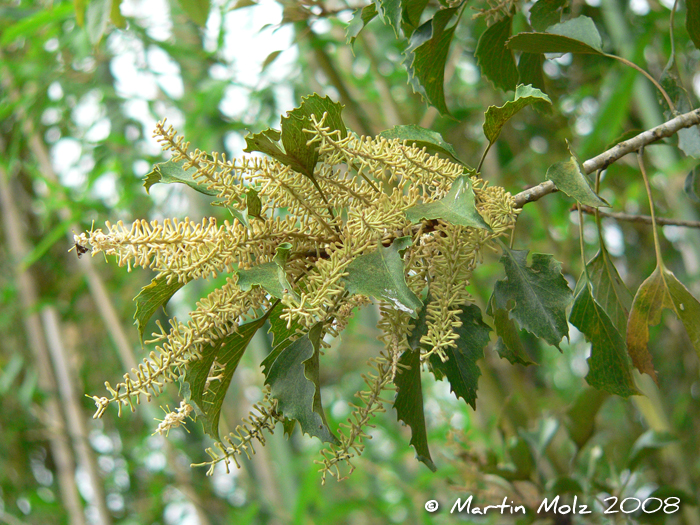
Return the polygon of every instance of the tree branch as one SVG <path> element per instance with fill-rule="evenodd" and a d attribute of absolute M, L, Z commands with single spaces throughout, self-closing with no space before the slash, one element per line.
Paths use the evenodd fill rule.
<path fill-rule="evenodd" d="M 637 215 L 618 212 L 606 212 L 602 210 L 598 210 L 599 216 L 612 218 L 619 221 L 634 222 L 649 224 L 652 224 L 652 217 L 647 215 Z M 700 229 L 700 221 L 683 220 L 677 219 L 662 218 L 656 217 L 656 223 L 660 225 L 669 225 Z M 582 212 L 589 214 L 594 214 L 596 210 L 595 208 L 585 205 L 580 205 Z"/>
<path fill-rule="evenodd" d="M 691 127 L 700 124 L 700 109 L 695 109 L 649 130 L 643 132 L 629 140 L 624 141 L 595 157 L 584 162 L 582 166 L 584 173 L 588 174 L 607 167 L 629 153 L 636 151 L 663 138 L 672 136 L 682 129 Z M 516 207 L 523 207 L 526 203 L 535 201 L 550 193 L 558 190 L 552 181 L 546 181 L 538 185 L 523 191 L 514 196 L 516 201 Z"/>

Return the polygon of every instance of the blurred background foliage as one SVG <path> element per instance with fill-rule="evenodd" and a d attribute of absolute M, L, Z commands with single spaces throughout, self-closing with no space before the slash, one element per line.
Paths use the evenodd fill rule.
<path fill-rule="evenodd" d="M 498 504 L 504 498 L 536 509 L 542 498 L 575 493 L 593 506 L 608 495 L 627 497 L 680 495 L 683 509 L 675 515 L 547 516 L 531 512 L 517 523 L 700 523 L 696 502 L 700 480 L 700 426 L 698 362 L 680 322 L 668 315 L 652 330 L 650 346 L 660 378 L 660 388 L 638 377 L 646 396 L 625 400 L 598 392 L 585 385 L 589 347 L 575 328 L 561 352 L 523 334 L 527 348 L 540 366 L 511 366 L 489 347 L 483 361 L 476 412 L 452 396 L 447 385 L 425 376 L 427 425 L 437 474 L 415 461 L 408 430 L 397 423 L 393 409 L 375 420 L 372 438 L 353 476 L 321 486 L 315 463 L 321 443 L 294 434 L 288 441 L 278 431 L 244 468 L 227 474 L 220 464 L 211 478 L 189 464 L 207 460 L 202 450 L 211 444 L 197 422 L 171 432 L 168 438 L 152 434 L 164 412 L 157 408 L 92 421 L 93 404 L 84 394 L 101 392 L 104 380 L 114 381 L 145 355 L 132 324 L 133 298 L 152 276 L 70 253 L 72 233 L 120 219 L 225 216 L 197 194 L 177 185 L 157 185 L 147 195 L 142 179 L 163 156 L 150 134 L 156 121 L 165 117 L 198 148 L 241 155 L 245 134 L 279 126 L 279 117 L 313 91 L 343 102 L 345 122 L 357 133 L 374 135 L 397 124 L 417 124 L 440 132 L 466 162 L 476 166 L 486 143 L 481 130 L 485 108 L 512 99 L 481 77 L 473 52 L 487 21 L 467 10 L 456 32 L 446 66 L 446 101 L 454 118 L 442 117 L 411 90 L 402 61 L 406 43 L 377 17 L 349 46 L 345 29 L 360 1 L 279 1 L 91 0 L 59 1 L 15 0 L 0 5 L 0 172 L 3 226 L 0 241 L 0 523 L 222 524 L 227 523 L 505 523 L 512 519 L 493 513 L 487 520 L 448 514 L 454 500 L 473 494 L 480 504 Z M 484 177 L 514 193 L 542 181 L 549 164 L 567 158 L 565 138 L 583 160 L 603 151 L 626 131 L 647 129 L 665 120 L 652 85 L 631 69 L 601 57 L 569 54 L 545 61 L 545 87 L 554 104 L 551 112 L 525 110 L 509 123 L 483 165 Z M 671 52 L 669 29 L 672 4 L 667 0 L 572 0 L 564 12 L 593 18 L 607 48 L 637 62 L 659 78 Z M 376 310 L 363 310 L 324 357 L 324 395 L 332 428 L 344 420 L 368 358 L 379 353 Z M 581 271 L 577 219 L 565 194 L 553 194 L 524 209 L 516 230 L 515 247 L 555 254 L 572 286 Z M 698 199 L 693 188 L 695 163 L 669 144 L 648 147 L 659 216 L 697 220 Z M 655 267 L 649 226 L 604 220 L 604 237 L 625 282 L 635 290 Z M 271 343 L 259 333 L 236 375 L 222 413 L 225 426 L 234 427 L 261 396 L 260 363 Z M 699 231 L 666 226 L 662 240 L 665 261 L 697 297 L 700 288 Z M 643 185 L 632 157 L 608 168 L 601 192 L 617 212 L 649 213 Z M 684 28 L 685 5 L 681 1 L 676 14 L 675 47 L 679 72 L 695 108 L 700 87 L 699 53 Z M 494 253 L 476 270 L 470 289 L 483 311 L 499 271 Z M 167 313 L 184 319 L 196 300 L 217 284 L 204 281 L 187 286 L 170 301 Z M 588 258 L 597 250 L 597 234 L 589 217 L 583 229 Z M 423 509 L 431 498 L 443 505 L 434 515 Z M 424 18 L 442 6 L 430 0 Z M 474 9 L 488 9 L 491 4 L 473 2 Z"/>

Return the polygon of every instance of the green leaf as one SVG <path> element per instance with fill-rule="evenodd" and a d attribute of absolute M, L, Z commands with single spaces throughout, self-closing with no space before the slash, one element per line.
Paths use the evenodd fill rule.
<path fill-rule="evenodd" d="M 276 250 L 276 255 L 272 262 L 260 264 L 245 270 L 238 270 L 238 286 L 244 291 L 248 291 L 254 286 L 260 286 L 266 290 L 271 296 L 281 299 L 284 294 L 295 294 L 287 278 L 285 267 L 287 259 L 292 248 L 291 243 L 280 243 Z"/>
<path fill-rule="evenodd" d="M 565 309 L 571 301 L 572 294 L 561 271 L 561 264 L 548 254 L 532 254 L 532 266 L 527 266 L 528 251 L 520 250 L 510 250 L 503 246 L 504 254 L 500 261 L 505 267 L 506 279 L 495 282 L 493 298 L 495 309 L 509 310 L 511 318 L 517 321 L 521 327 L 552 345 L 557 347 L 564 336 L 568 336 L 568 326 Z M 508 307 L 511 302 L 512 308 Z"/>
<path fill-rule="evenodd" d="M 208 189 L 206 185 L 201 184 L 194 179 L 194 174 L 198 171 L 193 166 L 185 171 L 184 166 L 187 161 L 181 160 L 176 162 L 169 160 L 167 162 L 156 164 L 153 169 L 146 177 L 143 185 L 148 193 L 153 185 L 159 183 L 167 184 L 176 183 L 182 183 L 203 194 L 211 196 L 215 196 L 219 193 Z"/>
<path fill-rule="evenodd" d="M 323 441 L 335 444 L 340 443 L 329 429 L 320 399 L 319 366 L 319 347 L 322 334 L 323 324 L 318 322 L 302 337 L 294 341 L 281 352 L 271 366 L 265 382 L 271 386 L 271 395 L 278 400 L 278 409 L 286 418 L 297 420 L 300 424 L 302 432 L 318 438 Z"/>
<path fill-rule="evenodd" d="M 563 7 L 567 4 L 567 0 L 539 0 L 530 8 L 530 22 L 534 31 L 544 31 L 549 27 L 560 22 Z"/>
<path fill-rule="evenodd" d="M 436 378 L 446 377 L 450 384 L 452 392 L 459 398 L 463 398 L 472 408 L 476 409 L 476 403 L 478 382 L 481 372 L 476 362 L 484 357 L 484 347 L 489 343 L 491 328 L 483 322 L 481 311 L 478 306 L 471 304 L 461 306 L 462 312 L 459 316 L 462 325 L 454 330 L 459 336 L 456 348 L 448 348 L 444 351 L 448 359 L 445 363 L 435 354 L 430 355 L 430 364 L 433 371 L 438 371 Z"/>
<path fill-rule="evenodd" d="M 404 31 L 409 37 L 420 25 L 420 20 L 423 13 L 429 2 L 429 0 L 403 0 L 402 2 L 403 12 Z"/>
<path fill-rule="evenodd" d="M 311 115 L 315 116 L 317 120 L 321 119 L 324 113 L 328 113 L 324 122 L 324 127 L 329 127 L 331 131 L 337 130 L 341 139 L 347 137 L 347 130 L 341 118 L 342 105 L 331 101 L 329 97 L 321 98 L 317 93 L 302 99 L 302 105 L 287 113 L 281 120 L 281 131 L 269 129 L 257 134 L 250 134 L 245 137 L 247 147 L 243 150 L 250 153 L 257 151 L 264 153 L 289 166 L 296 171 L 314 180 L 313 171 L 318 158 L 318 144 L 307 145 L 310 136 L 302 130 L 310 129 Z M 282 144 L 277 143 L 281 139 Z"/>
<path fill-rule="evenodd" d="M 490 311 L 488 313 L 494 317 L 494 326 L 498 339 L 494 348 L 500 357 L 506 359 L 512 364 L 520 364 L 524 366 L 538 364 L 530 358 L 523 345 L 519 335 L 519 331 L 515 323 L 510 317 L 508 311 L 504 309 L 493 309 L 493 301 L 491 300 L 489 304 Z"/>
<path fill-rule="evenodd" d="M 415 224 L 423 220 L 441 219 L 456 225 L 480 228 L 491 231 L 490 227 L 476 210 L 474 194 L 471 181 L 468 175 L 463 175 L 456 179 L 447 195 L 443 198 L 432 203 L 418 204 L 406 210 L 407 219 Z"/>
<path fill-rule="evenodd" d="M 262 206 L 262 202 L 258 196 L 258 192 L 252 188 L 248 188 L 246 195 L 246 199 L 247 211 L 248 216 L 253 217 L 260 218 Z"/>
<path fill-rule="evenodd" d="M 415 92 L 421 94 L 427 102 L 435 107 L 442 115 L 450 115 L 445 101 L 444 86 L 444 72 L 449 50 L 456 26 L 446 29 L 447 25 L 458 12 L 457 8 L 439 10 L 432 19 L 423 24 L 413 32 L 409 40 L 409 44 L 405 53 L 406 57 L 404 63 L 407 68 L 410 82 Z"/>
<path fill-rule="evenodd" d="M 530 85 L 544 92 L 545 83 L 543 71 L 544 55 L 540 54 L 526 53 L 521 53 L 517 66 L 519 78 L 517 83 L 525 85 Z M 551 107 L 551 102 L 547 103 L 541 101 L 534 104 L 535 109 L 540 110 L 549 110 Z"/>
<path fill-rule="evenodd" d="M 201 27 L 205 27 L 208 18 L 210 7 L 210 0 L 178 0 L 178 2 L 189 18 Z"/>
<path fill-rule="evenodd" d="M 76 20 L 77 25 L 82 28 L 85 22 L 85 11 L 89 0 L 74 0 L 73 2 L 75 10 Z"/>
<path fill-rule="evenodd" d="M 72 15 L 74 8 L 70 3 L 65 2 L 60 4 L 54 4 L 56 7 L 48 8 L 39 8 L 37 12 L 24 17 L 8 26 L 4 27 L 0 39 L 0 45 L 4 47 L 9 45 L 17 38 L 24 37 L 29 39 L 32 35 L 46 27 L 50 23 L 55 23 Z"/>
<path fill-rule="evenodd" d="M 433 472 L 437 470 L 431 458 L 428 442 L 425 419 L 421 379 L 421 372 L 420 351 L 412 350 L 403 353 L 399 360 L 399 364 L 406 366 L 406 369 L 400 368 L 395 378 L 394 383 L 398 390 L 394 403 L 398 420 L 402 421 L 411 428 L 411 438 L 410 445 L 414 446 L 417 460 L 422 462 Z"/>
<path fill-rule="evenodd" d="M 556 163 L 549 167 L 546 174 L 546 178 L 554 182 L 558 189 L 559 189 L 582 204 L 596 208 L 601 207 L 609 207 L 609 204 L 595 193 L 588 179 L 584 174 L 581 166 L 575 156 L 571 155 L 569 161 L 561 161 Z"/>
<path fill-rule="evenodd" d="M 126 20 L 122 14 L 120 8 L 122 0 L 112 0 L 111 5 L 110 20 L 115 27 L 122 29 L 126 28 Z"/>
<path fill-rule="evenodd" d="M 602 48 L 602 40 L 592 19 L 585 16 L 581 16 L 550 27 L 544 32 L 538 32 L 520 33 L 508 39 L 507 46 L 512 50 L 534 53 L 570 53 L 604 55 Z"/>
<path fill-rule="evenodd" d="M 601 249 L 587 264 L 588 277 L 592 286 L 592 294 L 596 301 L 604 310 L 620 334 L 626 334 L 627 321 L 632 302 L 633 296 L 622 280 L 604 245 L 601 242 Z M 581 281 L 585 283 L 586 279 L 582 277 Z"/>
<path fill-rule="evenodd" d="M 421 308 L 422 302 L 408 287 L 405 280 L 404 264 L 399 252 L 405 250 L 412 242 L 409 236 L 395 239 L 389 247 L 379 246 L 375 251 L 356 257 L 347 267 L 348 276 L 344 277 L 346 289 L 352 294 L 359 294 L 371 296 L 390 302 L 399 310 L 410 313 L 411 317 L 416 317 L 417 310 Z"/>
<path fill-rule="evenodd" d="M 573 404 L 567 411 L 566 426 L 569 435 L 578 448 L 582 449 L 589 439 L 594 435 L 596 424 L 596 416 L 603 404 L 609 397 L 609 393 L 593 388 L 587 388 L 579 393 Z"/>
<path fill-rule="evenodd" d="M 591 294 L 589 286 L 582 286 L 575 299 L 569 321 L 584 334 L 587 340 L 591 342 L 591 355 L 588 359 L 589 371 L 586 377 L 588 384 L 598 389 L 624 397 L 639 394 L 634 382 L 624 340 L 602 307 L 596 302 Z"/>
<path fill-rule="evenodd" d="M 549 97 L 538 89 L 531 86 L 517 85 L 515 92 L 515 96 L 513 101 L 508 101 L 502 107 L 491 106 L 487 109 L 483 126 L 484 134 L 490 143 L 494 143 L 497 139 L 505 123 L 517 113 L 524 108 L 529 105 L 544 101 L 551 104 Z"/>
<path fill-rule="evenodd" d="M 346 43 L 354 45 L 355 41 L 359 34 L 369 22 L 375 18 L 377 14 L 376 4 L 372 3 L 362 8 L 355 10 L 353 14 L 353 18 L 348 25 L 346 31 Z"/>
<path fill-rule="evenodd" d="M 374 2 L 378 11 L 385 23 L 388 23 L 393 29 L 396 37 L 399 37 L 400 26 L 402 17 L 402 0 L 375 0 Z"/>
<path fill-rule="evenodd" d="M 634 471 L 641 461 L 650 455 L 655 451 L 670 445 L 678 441 L 677 437 L 668 432 L 661 432 L 651 429 L 645 432 L 636 440 L 631 449 L 627 463 L 630 471 Z"/>
<path fill-rule="evenodd" d="M 105 32 L 111 13 L 111 8 L 112 0 L 91 0 L 86 9 L 85 16 L 85 25 L 89 40 L 91 44 L 96 45 L 100 42 Z"/>
<path fill-rule="evenodd" d="M 268 332 L 273 334 L 273 349 L 261 363 L 265 377 L 269 376 L 269 369 L 281 352 L 293 342 L 291 338 L 294 338 L 305 328 L 296 321 L 292 321 L 288 327 L 287 321 L 281 318 L 281 316 L 284 306 L 279 302 L 270 312 L 269 317 L 270 328 Z"/>
<path fill-rule="evenodd" d="M 165 306 L 173 295 L 186 284 L 175 280 L 168 284 L 166 277 L 161 277 L 152 279 L 150 284 L 142 288 L 138 295 L 134 299 L 136 306 L 134 317 L 141 343 L 143 344 L 143 335 L 148 322 L 157 309 Z"/>
<path fill-rule="evenodd" d="M 483 75 L 497 88 L 507 91 L 515 89 L 519 77 L 513 53 L 505 44 L 511 35 L 513 17 L 509 16 L 492 25 L 480 36 L 475 52 L 475 57 Z"/>
<path fill-rule="evenodd" d="M 686 0 L 686 28 L 691 39 L 697 49 L 700 49 L 700 0 Z"/>
<path fill-rule="evenodd" d="M 696 352 L 700 358 L 700 304 L 672 272 L 659 264 L 652 275 L 643 282 L 635 295 L 627 326 L 627 346 L 634 365 L 640 372 L 649 374 L 658 383 L 657 377 L 652 362 L 652 357 L 647 346 L 649 337 L 648 326 L 660 323 L 662 309 L 667 308 L 673 311 L 683 324 Z"/>
<path fill-rule="evenodd" d="M 689 199 L 696 203 L 700 203 L 700 197 L 697 192 L 696 189 L 698 177 L 698 171 L 700 170 L 700 166 L 696 166 L 687 174 L 684 184 L 684 192 Z"/>
<path fill-rule="evenodd" d="M 388 130 L 382 132 L 378 135 L 389 140 L 396 139 L 402 141 L 406 140 L 408 144 L 420 148 L 426 148 L 426 151 L 431 154 L 441 154 L 453 162 L 467 166 L 464 162 L 459 159 L 453 146 L 445 141 L 440 133 L 413 124 L 407 125 L 398 125 Z"/>
<path fill-rule="evenodd" d="M 278 57 L 283 51 L 284 50 L 277 50 L 272 52 L 266 57 L 261 66 L 261 72 L 265 71 Z"/>
<path fill-rule="evenodd" d="M 263 326 L 267 315 L 260 318 L 238 327 L 238 331 L 211 343 L 202 350 L 201 358 L 187 368 L 185 380 L 189 385 L 191 398 L 198 410 L 198 414 L 202 419 L 204 431 L 219 442 L 219 421 L 222 404 L 234 373 L 249 343 L 259 328 Z M 209 380 L 216 375 L 217 379 Z"/>

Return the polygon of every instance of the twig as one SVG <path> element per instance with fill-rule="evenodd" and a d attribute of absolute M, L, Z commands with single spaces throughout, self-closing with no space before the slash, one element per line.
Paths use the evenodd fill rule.
<path fill-rule="evenodd" d="M 696 109 L 687 113 L 678 116 L 673 119 L 651 129 L 643 132 L 629 140 L 624 141 L 595 157 L 586 161 L 582 165 L 583 172 L 588 174 L 600 169 L 604 169 L 624 156 L 661 139 L 672 136 L 682 129 L 691 127 L 700 124 L 700 109 Z M 552 181 L 546 181 L 515 195 L 516 206 L 521 207 L 526 203 L 535 201 L 550 193 L 558 190 Z"/>
<path fill-rule="evenodd" d="M 612 218 L 619 221 L 635 222 L 648 224 L 652 224 L 652 220 L 651 216 L 645 215 L 637 215 L 618 212 L 606 212 L 602 210 L 598 210 L 600 216 Z M 700 228 L 700 221 L 682 220 L 678 219 L 660 218 L 656 217 L 656 223 L 660 225 L 669 225 L 693 228 Z M 581 210 L 585 213 L 590 214 L 594 214 L 597 209 L 586 205 L 581 205 Z M 575 207 L 571 210 L 574 211 Z"/>

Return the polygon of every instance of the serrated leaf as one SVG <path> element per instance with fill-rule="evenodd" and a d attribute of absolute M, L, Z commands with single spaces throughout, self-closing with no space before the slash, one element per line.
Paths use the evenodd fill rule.
<path fill-rule="evenodd" d="M 347 137 L 347 130 L 342 120 L 341 115 L 343 106 L 339 103 L 334 103 L 329 97 L 321 98 L 317 93 L 301 99 L 301 106 L 287 113 L 281 120 L 281 131 L 271 129 L 255 134 L 250 134 L 245 137 L 247 147 L 244 151 L 250 153 L 258 151 L 270 156 L 315 181 L 313 171 L 318 158 L 318 144 L 307 145 L 309 137 L 303 129 L 310 129 L 311 115 L 315 116 L 318 121 L 323 117 L 324 113 L 328 113 L 324 122 L 324 127 L 329 127 L 331 132 L 338 131 L 341 139 Z M 277 142 L 281 139 L 281 145 Z"/>
<path fill-rule="evenodd" d="M 424 411 L 421 377 L 420 351 L 411 350 L 403 353 L 399 360 L 399 364 L 409 367 L 399 371 L 394 379 L 394 383 L 398 390 L 394 403 L 398 420 L 402 421 L 411 428 L 411 438 L 410 445 L 414 446 L 417 460 L 423 463 L 433 472 L 437 470 L 431 458 L 428 442 Z"/>
<path fill-rule="evenodd" d="M 320 399 L 319 368 L 319 347 L 323 324 L 319 322 L 310 329 L 308 333 L 296 340 L 283 350 L 271 366 L 265 382 L 271 386 L 271 395 L 278 400 L 277 408 L 286 418 L 298 421 L 303 433 L 318 437 L 321 441 L 335 444 L 340 443 L 329 429 Z"/>
<path fill-rule="evenodd" d="M 431 154 L 441 154 L 453 162 L 467 166 L 464 162 L 459 159 L 453 146 L 445 141 L 440 133 L 413 124 L 407 125 L 398 125 L 390 129 L 382 132 L 378 135 L 389 140 L 398 139 L 418 148 L 426 148 L 426 151 Z"/>
<path fill-rule="evenodd" d="M 494 348 L 500 357 L 506 359 L 512 364 L 520 364 L 524 366 L 532 365 L 537 363 L 531 359 L 524 347 L 520 338 L 518 329 L 514 322 L 510 317 L 508 311 L 504 309 L 496 309 L 488 313 L 494 318 L 494 326 L 498 339 Z"/>
<path fill-rule="evenodd" d="M 661 319 L 661 311 L 665 308 L 672 310 L 684 325 L 694 349 L 700 358 L 700 304 L 672 272 L 662 266 L 658 265 L 654 272 L 642 284 L 635 295 L 627 326 L 627 343 L 628 351 L 634 365 L 640 372 L 649 374 L 658 384 L 657 376 L 652 363 L 652 357 L 647 346 L 649 336 L 648 327 L 659 323 Z"/>
<path fill-rule="evenodd" d="M 697 49 L 700 49 L 700 0 L 686 0 L 686 28 L 691 39 Z"/>
<path fill-rule="evenodd" d="M 375 251 L 356 257 L 347 267 L 348 275 L 343 278 L 347 290 L 352 294 L 359 294 L 371 296 L 390 302 L 398 309 L 408 313 L 415 318 L 422 305 L 421 301 L 408 287 L 405 280 L 405 274 L 404 264 L 399 252 L 405 250 L 412 242 L 409 236 L 395 239 L 389 247 L 379 246 Z"/>
<path fill-rule="evenodd" d="M 463 325 L 454 329 L 459 336 L 456 348 L 451 347 L 444 350 L 448 359 L 445 363 L 435 354 L 430 355 L 430 364 L 433 371 L 437 370 L 436 378 L 446 377 L 450 384 L 451 390 L 457 398 L 461 398 L 474 409 L 476 409 L 476 403 L 478 382 L 481 372 L 476 362 L 484 357 L 484 347 L 489 343 L 491 328 L 483 322 L 481 311 L 478 306 L 471 304 L 462 306 L 462 313 L 458 316 Z"/>
<path fill-rule="evenodd" d="M 494 143 L 497 139 L 505 123 L 517 113 L 527 106 L 540 102 L 547 102 L 551 105 L 551 101 L 547 95 L 538 89 L 534 88 L 530 85 L 517 85 L 515 92 L 514 100 L 506 102 L 503 106 L 499 107 L 490 105 L 485 114 L 485 120 L 483 126 L 484 134 L 490 143 Z"/>
<path fill-rule="evenodd" d="M 456 26 L 446 29 L 447 25 L 457 13 L 457 8 L 439 10 L 432 19 L 426 22 L 413 32 L 409 40 L 409 44 L 405 54 L 406 58 L 404 62 L 407 68 L 410 82 L 415 92 L 420 94 L 443 115 L 450 115 L 445 101 L 444 86 L 444 72 L 449 50 Z"/>
<path fill-rule="evenodd" d="M 86 9 L 85 14 L 85 26 L 89 40 L 92 45 L 97 45 L 100 41 L 105 32 L 110 17 L 112 0 L 91 0 Z"/>
<path fill-rule="evenodd" d="M 480 37 L 475 52 L 475 57 L 483 75 L 496 87 L 505 91 L 514 90 L 518 81 L 518 72 L 513 53 L 505 44 L 511 36 L 513 17 L 509 16 L 491 25 Z"/>
<path fill-rule="evenodd" d="M 284 306 L 279 302 L 270 312 L 269 317 L 270 328 L 268 332 L 273 334 L 273 349 L 261 363 L 263 369 L 263 373 L 267 378 L 271 366 L 282 351 L 292 343 L 292 338 L 295 338 L 304 328 L 297 321 L 293 321 L 288 325 L 286 320 L 282 319 L 281 316 Z"/>
<path fill-rule="evenodd" d="M 248 291 L 254 286 L 260 286 L 266 290 L 272 296 L 280 299 L 286 294 L 296 295 L 287 278 L 285 267 L 286 261 L 292 248 L 291 243 L 280 243 L 276 250 L 276 255 L 272 262 L 260 264 L 244 270 L 238 270 L 238 280 L 237 285 L 244 291 Z"/>
<path fill-rule="evenodd" d="M 631 449 L 627 464 L 628 468 L 633 472 L 642 460 L 650 455 L 655 451 L 670 445 L 678 441 L 678 438 L 669 432 L 662 432 L 651 429 L 645 432 L 636 440 Z"/>
<path fill-rule="evenodd" d="M 596 208 L 601 207 L 609 207 L 609 204 L 595 193 L 588 179 L 584 173 L 577 159 L 572 155 L 568 161 L 561 161 L 554 164 L 549 167 L 546 174 L 546 178 L 554 182 L 558 189 L 559 189 L 582 204 Z"/>
<path fill-rule="evenodd" d="M 456 225 L 480 228 L 491 231 L 490 227 L 476 210 L 475 197 L 469 176 L 463 175 L 456 179 L 447 195 L 443 198 L 434 202 L 414 205 L 406 210 L 406 217 L 413 223 L 417 223 L 423 220 L 441 219 Z"/>
<path fill-rule="evenodd" d="M 210 0 L 178 0 L 178 2 L 189 18 L 194 22 L 201 27 L 205 27 L 208 18 L 210 7 Z"/>
<path fill-rule="evenodd" d="M 539 0 L 530 8 L 530 21 L 532 28 L 536 31 L 544 31 L 549 27 L 560 22 L 563 7 L 567 4 L 567 0 Z"/>
<path fill-rule="evenodd" d="M 186 371 L 185 381 L 189 384 L 191 398 L 194 402 L 206 433 L 220 442 L 218 425 L 220 417 L 221 407 L 234 373 L 246 348 L 259 328 L 263 326 L 267 315 L 238 327 L 238 331 L 211 343 L 202 350 L 201 358 L 191 364 Z M 212 375 L 217 378 L 209 380 Z M 212 370 L 212 366 L 216 366 L 216 370 Z"/>
<path fill-rule="evenodd" d="M 402 0 L 375 0 L 374 2 L 378 11 L 385 23 L 388 23 L 393 29 L 396 37 L 399 38 L 400 26 L 402 15 Z"/>
<path fill-rule="evenodd" d="M 634 382 L 624 340 L 602 307 L 594 300 L 588 285 L 582 287 L 575 299 L 569 321 L 583 333 L 587 340 L 591 342 L 591 356 L 587 359 L 589 370 L 586 379 L 589 385 L 601 390 L 624 397 L 639 394 Z"/>
<path fill-rule="evenodd" d="M 175 280 L 168 284 L 166 277 L 161 277 L 152 279 L 150 284 L 142 288 L 138 295 L 134 299 L 136 306 L 134 317 L 141 343 L 143 344 L 143 335 L 148 322 L 154 313 L 161 307 L 164 309 L 171 297 L 181 288 L 186 284 Z"/>
<path fill-rule="evenodd" d="M 493 298 L 495 309 L 510 310 L 510 317 L 518 322 L 520 326 L 538 337 L 559 348 L 559 343 L 564 336 L 568 336 L 568 325 L 565 311 L 572 298 L 572 293 L 561 271 L 561 264 L 548 254 L 532 254 L 532 266 L 527 265 L 528 250 L 510 250 L 504 247 L 504 254 L 500 261 L 505 267 L 506 279 L 495 282 Z M 513 308 L 508 308 L 510 302 Z"/>
<path fill-rule="evenodd" d="M 429 0 L 402 0 L 402 6 L 403 10 L 402 19 L 405 25 L 404 31 L 409 37 L 420 25 L 420 18 L 428 4 Z"/>
<path fill-rule="evenodd" d="M 355 10 L 353 14 L 353 18 L 348 25 L 346 29 L 346 43 L 353 45 L 356 39 L 365 26 L 378 15 L 375 3 L 372 3 L 362 8 Z"/>
<path fill-rule="evenodd" d="M 534 53 L 570 53 L 604 55 L 602 48 L 602 40 L 593 20 L 585 16 L 581 16 L 550 27 L 544 32 L 536 32 L 520 33 L 511 37 L 507 43 L 508 48 L 512 50 Z"/>
<path fill-rule="evenodd" d="M 201 184 L 194 179 L 194 174 L 198 171 L 193 167 L 186 170 L 184 168 L 186 161 L 182 160 L 175 162 L 170 160 L 166 162 L 154 165 L 153 169 L 146 177 L 143 185 L 148 193 L 153 185 L 159 183 L 167 184 L 176 183 L 186 184 L 188 186 L 203 194 L 211 196 L 215 196 L 219 193 L 208 189 L 206 185 Z"/>
<path fill-rule="evenodd" d="M 596 301 L 608 315 L 620 334 L 626 334 L 627 321 L 632 302 L 633 296 L 624 283 L 603 244 L 601 244 L 601 249 L 587 264 L 588 277 L 592 286 L 592 294 Z M 582 281 L 587 280 L 582 277 Z"/>

